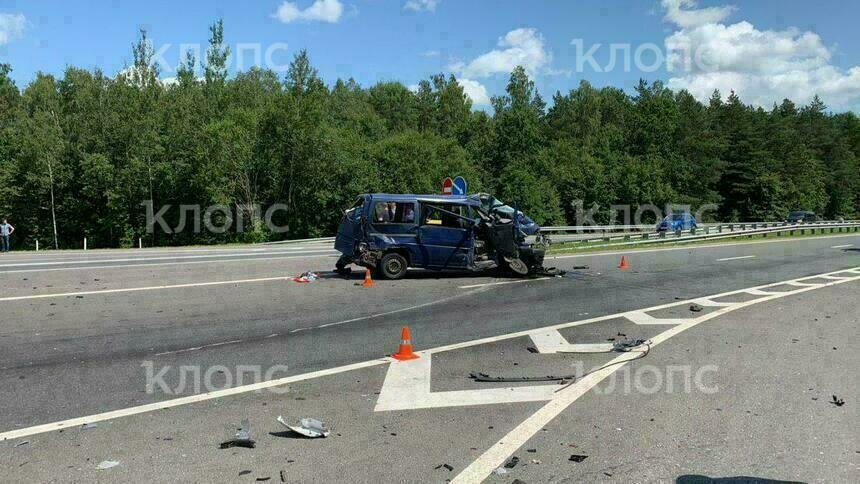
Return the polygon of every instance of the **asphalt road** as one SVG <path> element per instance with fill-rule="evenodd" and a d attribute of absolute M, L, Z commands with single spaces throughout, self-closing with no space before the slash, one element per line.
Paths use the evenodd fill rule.
<path fill-rule="evenodd" d="M 289 481 L 327 480 L 423 482 L 453 478 L 544 404 L 536 402 L 456 408 L 374 412 L 388 363 L 378 359 L 397 348 L 400 326 L 409 324 L 418 350 L 493 337 L 860 266 L 856 235 L 772 242 L 628 252 L 629 270 L 617 270 L 620 253 L 566 256 L 547 262 L 572 271 L 568 277 L 524 281 L 490 275 L 414 272 L 404 281 L 378 281 L 374 288 L 360 287 L 361 277 L 341 278 L 330 273 L 336 255 L 326 246 L 279 246 L 208 249 L 6 254 L 0 257 L 0 309 L 0 433 L 200 394 L 206 390 L 189 378 L 196 370 L 218 389 L 252 383 L 247 377 L 255 371 L 279 378 L 369 361 L 369 367 L 290 384 L 288 393 L 250 392 L 103 421 L 96 429 L 41 433 L 7 441 L 0 465 L 15 480 L 126 480 L 164 464 L 152 480 L 234 480 L 243 469 L 243 478 L 273 477 L 285 469 Z M 496 480 L 594 480 L 618 476 L 634 481 L 681 479 L 684 473 L 723 477 L 736 475 L 849 483 L 857 468 L 857 377 L 845 369 L 857 367 L 857 310 L 853 305 L 859 283 L 849 282 L 738 310 L 681 334 L 648 356 L 649 365 L 717 365 L 718 394 L 627 393 L 615 399 L 590 391 L 516 452 L 522 463 Z M 463 377 L 470 371 L 520 368 L 535 374 L 572 367 L 571 355 L 543 355 L 531 362 L 522 342 L 506 341 L 434 355 L 432 390 L 467 390 L 482 386 Z M 273 417 L 282 414 L 291 418 L 313 415 L 329 421 L 342 434 L 322 440 L 296 440 L 281 434 Z M 619 332 L 653 338 L 664 325 L 640 325 L 613 319 L 603 329 L 565 337 L 603 342 Z M 260 444 L 257 449 L 218 450 L 216 446 L 245 417 L 250 418 Z M 309 269 L 325 276 L 312 284 L 293 283 L 289 278 Z M 146 371 L 164 372 L 164 385 L 147 390 Z M 108 457 L 122 461 L 115 469 L 95 471 L 95 464 Z M 565 460 L 584 445 L 590 457 L 578 465 Z M 826 402 L 829 392 L 839 392 L 849 402 L 840 408 Z M 612 356 L 575 355 L 589 367 Z M 456 470 L 433 469 L 446 462 Z"/>

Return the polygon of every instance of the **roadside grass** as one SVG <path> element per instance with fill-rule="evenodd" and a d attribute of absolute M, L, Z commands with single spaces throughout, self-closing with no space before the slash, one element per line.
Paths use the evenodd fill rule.
<path fill-rule="evenodd" d="M 714 245 L 738 243 L 766 243 L 789 239 L 807 239 L 855 235 L 860 239 L 860 233 L 854 232 L 854 228 L 849 228 L 842 232 L 837 229 L 831 233 L 829 229 L 816 229 L 818 233 L 813 234 L 808 231 L 812 229 L 806 229 L 806 234 L 801 234 L 799 229 L 795 229 L 793 236 L 787 231 L 780 234 L 774 233 L 743 235 L 714 239 L 705 239 L 686 241 L 682 239 L 675 241 L 670 240 L 661 242 L 630 244 L 629 242 L 636 240 L 636 236 L 631 236 L 630 241 L 592 242 L 588 243 L 578 242 L 567 242 L 550 245 L 546 255 L 599 252 L 619 250 L 632 251 L 665 247 Z M 667 239 L 673 236 L 667 234 Z"/>

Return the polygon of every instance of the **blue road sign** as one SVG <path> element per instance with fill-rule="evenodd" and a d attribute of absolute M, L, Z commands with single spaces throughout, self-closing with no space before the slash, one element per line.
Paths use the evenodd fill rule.
<path fill-rule="evenodd" d="M 456 176 L 453 181 L 453 188 L 452 193 L 455 195 L 467 195 L 467 183 L 465 179 L 460 176 Z"/>

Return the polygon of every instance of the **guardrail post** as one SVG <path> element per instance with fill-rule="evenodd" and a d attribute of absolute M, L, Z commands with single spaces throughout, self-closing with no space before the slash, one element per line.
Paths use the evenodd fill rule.
<path fill-rule="evenodd" d="M 704 229 L 704 232 L 707 236 L 710 232 L 710 227 L 706 226 Z"/>
<path fill-rule="evenodd" d="M 722 225 L 718 225 L 717 227 L 717 231 L 718 233 L 722 233 Z"/>
<path fill-rule="evenodd" d="M 805 235 L 806 231 L 805 229 L 800 229 L 800 235 Z"/>
<path fill-rule="evenodd" d="M 752 225 L 751 223 L 751 227 L 752 229 L 756 229 L 757 228 L 757 224 L 756 223 L 753 223 Z"/>
<path fill-rule="evenodd" d="M 696 233 L 696 228 L 690 228 L 690 233 L 691 235 L 695 235 Z"/>
<path fill-rule="evenodd" d="M 729 224 L 729 230 L 730 232 L 734 231 L 734 224 Z"/>
<path fill-rule="evenodd" d="M 666 236 L 666 232 L 660 232 L 659 234 L 659 238 L 664 239 Z"/>
<path fill-rule="evenodd" d="M 648 240 L 649 238 L 649 234 L 647 233 L 643 233 L 642 235 L 642 239 L 644 240 Z"/>

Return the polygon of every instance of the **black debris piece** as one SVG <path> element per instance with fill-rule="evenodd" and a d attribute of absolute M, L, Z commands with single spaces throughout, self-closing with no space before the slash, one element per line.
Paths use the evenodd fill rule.
<path fill-rule="evenodd" d="M 510 484 L 526 484 L 526 482 L 522 480 L 518 479 L 516 479 Z"/>
<path fill-rule="evenodd" d="M 845 403 L 844 399 L 839 398 L 835 395 L 832 395 L 832 400 L 829 402 L 837 406 L 843 406 Z"/>
<path fill-rule="evenodd" d="M 572 454 L 569 458 L 569 462 L 570 461 L 578 463 L 582 462 L 589 456 L 585 455 Z"/>
<path fill-rule="evenodd" d="M 281 482 L 286 482 L 286 474 L 284 470 L 281 470 L 280 473 L 279 472 Z"/>
<path fill-rule="evenodd" d="M 27 440 L 25 440 L 15 444 L 14 447 L 19 447 L 28 445 L 31 443 Z"/>
<path fill-rule="evenodd" d="M 257 480 L 255 481 L 259 482 L 263 482 L 267 481 L 271 479 L 271 477 L 260 477 L 255 479 Z"/>
<path fill-rule="evenodd" d="M 534 347 L 528 347 L 527 350 L 531 353 L 539 353 L 539 351 Z"/>
<path fill-rule="evenodd" d="M 689 310 L 693 312 L 700 312 L 704 309 L 703 306 L 694 303 L 690 305 Z"/>
<path fill-rule="evenodd" d="M 604 472 L 602 473 L 608 477 L 612 477 L 613 474 L 608 472 Z"/>
<path fill-rule="evenodd" d="M 513 456 L 509 461 L 504 464 L 504 467 L 508 469 L 513 469 L 519 463 L 519 459 L 517 456 Z"/>
<path fill-rule="evenodd" d="M 251 474 L 252 471 L 250 470 L 241 470 L 238 475 L 241 476 L 242 476 L 246 475 Z"/>
<path fill-rule="evenodd" d="M 437 469 L 445 468 L 448 472 L 453 471 L 453 467 L 447 463 L 436 466 L 434 469 L 439 470 Z"/>
<path fill-rule="evenodd" d="M 626 337 L 627 337 L 627 335 L 623 333 L 619 332 L 617 332 L 617 336 Z"/>
<path fill-rule="evenodd" d="M 527 452 L 531 453 L 535 453 L 537 452 L 536 449 L 527 449 Z"/>
<path fill-rule="evenodd" d="M 83 430 L 90 430 L 95 428 L 99 425 L 96 423 L 86 423 L 81 426 L 82 431 Z"/>
<path fill-rule="evenodd" d="M 574 266 L 573 269 L 576 270 L 585 270 L 589 269 L 589 266 L 587 265 L 581 265 L 577 266 Z"/>

